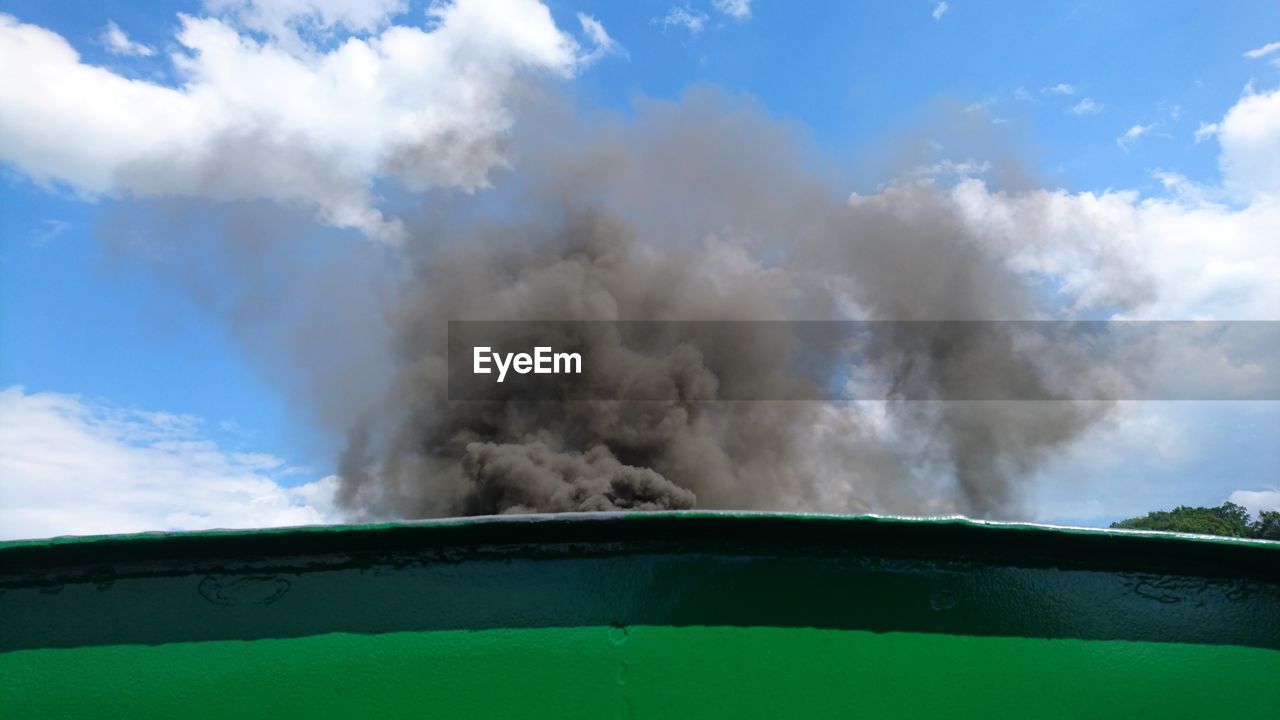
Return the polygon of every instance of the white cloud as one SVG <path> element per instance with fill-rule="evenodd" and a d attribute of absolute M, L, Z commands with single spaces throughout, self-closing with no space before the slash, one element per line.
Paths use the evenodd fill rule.
<path fill-rule="evenodd" d="M 1103 105 L 1090 98 L 1085 98 L 1071 108 L 1071 112 L 1077 115 L 1090 115 L 1100 113 L 1103 109 Z"/>
<path fill-rule="evenodd" d="M 1228 497 L 1229 501 L 1247 508 L 1255 516 L 1261 511 L 1273 511 L 1280 510 L 1280 490 L 1263 490 L 1259 491 L 1237 490 Z"/>
<path fill-rule="evenodd" d="M 1280 320 L 1280 244 L 1275 241 L 1280 224 L 1280 122 L 1280 89 L 1264 94 L 1245 94 L 1218 123 L 1203 124 L 1196 138 L 1220 142 L 1221 186 L 1201 186 L 1171 172 L 1155 173 L 1165 189 L 1165 196 L 1145 198 L 1135 191 L 1071 192 L 1064 190 L 1037 190 L 1013 193 L 991 191 L 980 179 L 964 178 L 950 189 L 951 198 L 974 233 L 1015 270 L 1054 278 L 1072 314 L 1104 311 L 1126 319 Z M 1150 132 L 1150 126 L 1136 125 L 1121 138 L 1127 143 Z"/>
<path fill-rule="evenodd" d="M 1015 270 L 1056 278 L 1073 314 L 1109 310 L 1130 319 L 1280 320 L 1280 245 L 1275 242 L 1275 228 L 1280 227 L 1280 198 L 1260 199 L 1239 209 L 1191 198 L 1144 199 L 1131 190 L 1100 193 L 1040 190 L 1018 193 L 991 192 L 979 179 L 960 181 L 951 191 L 952 198 L 973 231 Z"/>
<path fill-rule="evenodd" d="M 654 21 L 665 28 L 680 27 L 695 35 L 701 33 L 708 19 L 707 15 L 695 12 L 686 7 L 675 6 L 669 9 L 663 17 Z"/>
<path fill-rule="evenodd" d="M 406 0 L 205 0 L 204 6 L 209 13 L 221 15 L 233 20 L 241 27 L 268 35 L 277 41 L 292 47 L 301 47 L 305 45 L 298 31 L 328 32 L 340 29 L 358 33 L 369 33 L 385 27 L 392 17 L 407 10 Z"/>
<path fill-rule="evenodd" d="M 1280 51 L 1280 41 L 1266 44 L 1260 47 L 1245 52 L 1243 56 L 1250 59 L 1258 59 Z"/>
<path fill-rule="evenodd" d="M 155 54 L 154 48 L 132 41 L 122 29 L 113 21 L 109 21 L 107 26 L 102 30 L 101 39 L 105 46 L 111 53 L 119 55 L 148 57 Z"/>
<path fill-rule="evenodd" d="M 200 420 L 188 416 L 126 410 L 69 395 L 45 392 L 28 394 L 19 386 L 0 391 L 0 538 L 22 538 L 167 530 L 264 527 L 339 522 L 332 500 L 338 479 L 331 477 L 285 489 L 272 478 L 288 473 L 281 460 L 267 454 L 226 452 L 200 433 Z"/>
<path fill-rule="evenodd" d="M 1068 95 L 1072 95 L 1075 93 L 1075 89 L 1072 85 L 1064 83 L 1059 83 L 1059 84 L 1041 89 L 1044 94 Z"/>
<path fill-rule="evenodd" d="M 1126 150 L 1134 142 L 1141 137 L 1147 134 L 1153 129 L 1152 125 L 1135 124 L 1130 128 L 1116 140 L 1117 145 Z"/>
<path fill-rule="evenodd" d="M 627 57 L 627 52 L 608 33 L 602 24 L 596 18 L 579 12 L 577 17 L 584 33 L 592 42 L 593 48 L 579 59 L 582 64 L 590 64 L 608 55 L 613 54 Z"/>
<path fill-rule="evenodd" d="M 1216 136 L 1220 129 L 1218 123 L 1208 123 L 1202 121 L 1194 134 L 1195 143 L 1199 143 Z"/>
<path fill-rule="evenodd" d="M 89 195 L 180 195 L 226 200 L 262 198 L 311 206 L 322 220 L 336 226 L 357 228 L 370 236 L 395 240 L 401 226 L 378 211 L 370 190 L 375 178 L 393 178 L 410 191 L 435 187 L 484 188 L 492 170 L 505 164 L 500 140 L 513 122 L 504 101 L 520 74 L 534 71 L 567 78 L 616 47 L 600 24 L 589 18 L 581 24 L 596 46 L 588 50 L 556 27 L 548 9 L 536 0 L 463 0 L 430 6 L 430 27 L 390 26 L 367 38 L 349 37 L 335 45 L 294 49 L 272 39 L 256 40 L 229 19 L 181 17 L 177 41 L 185 49 L 171 57 L 183 83 L 178 88 L 128 78 L 83 62 L 64 38 L 0 13 L 0 66 L 27 68 L 0 83 L 0 157 L 38 182 L 64 182 Z M 312 8 L 316 22 L 371 29 L 385 22 L 391 3 L 258 2 L 218 4 L 289 20 L 288 8 Z M 275 21 L 255 20 L 254 24 L 274 33 Z"/>
<path fill-rule="evenodd" d="M 934 164 L 918 166 L 907 173 L 912 176 L 933 178 L 940 177 L 971 177 L 988 173 L 992 168 L 991 161 L 981 161 L 970 159 L 958 162 L 948 158 Z"/>
<path fill-rule="evenodd" d="M 745 20 L 751 17 L 751 0 L 712 0 L 712 5 L 716 10 L 737 20 Z"/>
<path fill-rule="evenodd" d="M 1240 198 L 1248 199 L 1261 194 L 1280 196 L 1280 88 L 1265 93 L 1247 92 L 1215 127 L 1221 150 L 1219 160 L 1227 188 Z"/>
<path fill-rule="evenodd" d="M 939 21 L 944 14 L 948 11 L 949 7 L 947 2 L 943 1 L 936 4 L 931 13 L 932 18 L 936 21 Z"/>

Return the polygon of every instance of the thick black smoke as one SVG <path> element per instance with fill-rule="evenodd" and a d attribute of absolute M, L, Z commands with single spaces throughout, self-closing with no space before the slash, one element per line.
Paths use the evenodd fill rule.
<path fill-rule="evenodd" d="M 1017 510 L 1018 486 L 1047 456 L 1079 436 L 1105 406 L 1048 400 L 1002 402 L 999 398 L 1054 397 L 1035 366 L 995 324 L 979 338 L 958 328 L 925 338 L 878 337 L 870 360 L 892 364 L 900 387 L 916 397 L 945 399 L 971 387 L 990 402 L 836 402 L 716 402 L 722 383 L 760 383 L 775 397 L 804 397 L 813 377 L 796 374 L 787 349 L 745 334 L 711 346 L 680 345 L 678 352 L 655 354 L 605 335 L 567 339 L 589 347 L 609 382 L 653 384 L 677 399 L 646 403 L 606 401 L 459 403 L 447 399 L 446 334 L 448 320 L 1000 320 L 1043 316 L 1025 281 L 972 237 L 945 194 L 929 184 L 896 185 L 873 195 L 853 198 L 820 170 L 804 141 L 749 103 L 704 90 L 675 103 L 647 103 L 630 119 L 578 118 L 566 113 L 529 113 L 508 147 L 511 165 L 485 193 L 432 196 L 408 222 L 409 240 L 399 251 L 407 264 L 385 311 L 391 369 L 386 388 L 347 420 L 348 441 L 340 461 L 341 503 L 356 515 L 405 517 L 578 510 L 704 508 L 1008 515 Z"/>
<path fill-rule="evenodd" d="M 264 203 L 221 204 L 163 201 L 117 205 L 105 214 L 101 230 L 111 245 L 159 266 L 161 274 L 216 313 L 266 378 L 285 390 L 299 422 L 320 428 L 339 446 L 340 503 L 353 517 L 382 518 L 579 510 L 700 508 L 1017 517 L 1023 484 L 1047 458 L 1076 439 L 1110 406 L 1105 402 L 1073 402 L 1062 397 L 1108 397 L 1102 389 L 1061 388 L 1003 324 L 936 323 L 931 332 L 880 331 L 861 348 L 861 363 L 893 381 L 877 403 L 821 402 L 823 382 L 859 382 L 861 368 L 797 364 L 798 345 L 775 333 L 722 333 L 716 341 L 598 332 L 563 338 L 593 359 L 589 397 L 610 397 L 616 387 L 638 388 L 665 402 L 533 401 L 515 395 L 496 403 L 450 402 L 447 392 L 448 320 L 558 321 L 1019 320 L 1052 317 L 1024 277 L 1008 268 L 996 244 L 975 235 L 946 189 L 909 174 L 873 193 L 854 196 L 801 134 L 748 101 L 701 89 L 675 102 L 648 102 L 625 118 L 574 113 L 539 94 L 515 115 L 520 119 L 502 151 L 510 162 L 486 190 L 388 198 L 386 211 L 403 219 L 408 239 L 396 248 L 320 229 L 303 213 Z M 753 402 L 723 401 L 728 387 L 738 396 L 796 399 Z M 1106 369 L 1091 369 L 1067 377 L 1107 379 Z M 678 332 L 679 323 L 654 323 L 652 333 Z"/>

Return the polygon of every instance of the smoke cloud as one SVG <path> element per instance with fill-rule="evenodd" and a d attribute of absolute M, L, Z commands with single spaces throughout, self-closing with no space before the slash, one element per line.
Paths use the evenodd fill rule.
<path fill-rule="evenodd" d="M 870 199 L 850 198 L 824 171 L 800 136 L 749 102 L 701 89 L 674 103 L 644 103 L 632 119 L 585 120 L 545 109 L 512 138 L 512 174 L 498 180 L 493 194 L 439 197 L 408 223 L 409 276 L 388 315 L 395 364 L 387 395 L 354 424 L 340 464 L 341 502 L 359 515 L 416 517 L 484 513 L 617 509 L 709 508 L 1007 515 L 1017 510 L 1019 480 L 1086 429 L 1107 404 L 1015 399 L 1055 395 L 998 325 L 979 338 L 956 328 L 923 338 L 878 337 L 871 360 L 900 367 L 896 381 L 914 397 L 950 398 L 958 388 L 987 387 L 986 402 L 715 402 L 724 384 L 770 386 L 760 396 L 804 397 L 814 374 L 797 372 L 787 348 L 747 332 L 654 355 L 643 337 L 584 332 L 556 346 L 587 349 L 603 381 L 622 387 L 651 385 L 674 399 L 657 402 L 531 402 L 515 396 L 484 403 L 449 402 L 446 357 L 448 320 L 1000 320 L 1043 316 L 1025 281 L 971 235 L 944 193 L 928 183 L 897 186 Z M 965 354 L 1008 358 L 1003 364 L 962 362 Z"/>
<path fill-rule="evenodd" d="M 448 320 L 548 321 L 1019 320 L 1048 317 L 1029 281 L 976 236 L 945 188 L 917 178 L 854 197 L 798 130 L 774 119 L 751 101 L 700 88 L 673 102 L 642 102 L 628 118 L 575 113 L 553 98 L 531 93 L 503 147 L 507 167 L 485 192 L 433 191 L 400 215 L 406 231 L 401 245 L 298 240 L 307 219 L 257 205 L 221 206 L 205 240 L 187 233 L 174 276 L 198 291 L 209 266 L 239 279 L 234 300 L 206 299 L 309 419 L 340 438 L 338 502 L 355 518 L 410 518 L 492 513 L 705 508 L 1014 517 L 1021 497 L 1020 483 L 1106 413 L 1109 403 L 1066 401 L 999 323 L 976 335 L 944 321 L 935 334 L 881 334 L 869 347 L 864 361 L 890 368 L 897 390 L 878 402 L 721 401 L 722 387 L 753 387 L 755 397 L 821 397 L 817 384 L 856 380 L 856 368 L 798 367 L 784 338 L 729 332 L 712 343 L 601 332 L 565 337 L 556 349 L 581 348 L 599 365 L 596 381 L 655 390 L 665 401 L 536 401 L 513 394 L 493 402 L 459 402 L 448 399 Z M 148 200 L 161 229 L 141 232 L 117 215 L 103 226 L 115 245 L 193 226 L 191 209 Z M 973 387 L 984 401 L 950 401 Z M 564 376 L 566 399 L 575 377 Z"/>

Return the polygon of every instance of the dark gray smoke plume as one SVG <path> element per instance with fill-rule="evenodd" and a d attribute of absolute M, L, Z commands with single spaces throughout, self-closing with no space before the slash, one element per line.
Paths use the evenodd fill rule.
<path fill-rule="evenodd" d="M 759 397 L 817 398 L 822 383 L 857 379 L 845 367 L 796 368 L 794 345 L 774 336 L 731 332 L 712 343 L 598 333 L 563 338 L 599 364 L 594 382 L 656 391 L 666 401 L 529 401 L 513 395 L 499 402 L 450 402 L 447 391 L 448 320 L 558 321 L 1003 320 L 1045 317 L 1027 283 L 969 231 L 943 189 L 912 181 L 854 198 L 799 134 L 750 103 L 704 89 L 675 102 L 645 102 L 632 118 L 587 117 L 532 101 L 504 150 L 511 164 L 481 193 L 432 192 L 415 211 L 399 210 L 409 237 L 398 249 L 324 235 L 288 212 L 259 204 L 197 209 L 177 203 L 151 202 L 160 231 L 136 233 L 110 216 L 103 229 L 116 246 L 130 246 L 140 237 L 180 237 L 181 249 L 143 248 L 148 257 L 164 258 L 165 273 L 228 320 L 228 329 L 313 423 L 340 437 L 340 502 L 354 517 L 419 517 L 513 512 L 700 508 L 1009 516 L 1017 514 L 1020 483 L 1106 410 L 1107 403 L 1068 403 L 998 323 L 979 334 L 945 322 L 932 334 L 881 332 L 865 348 L 865 362 L 887 370 L 895 385 L 881 402 L 717 401 L 728 387 Z M 656 334 L 677 326 L 654 324 Z"/>
<path fill-rule="evenodd" d="M 907 185 L 853 201 L 808 162 L 804 143 L 749 104 L 703 90 L 677 103 L 646 104 L 635 119 L 583 123 L 563 114 L 528 122 L 512 141 L 512 169 L 490 193 L 435 198 L 410 225 L 410 277 L 389 315 L 395 369 L 388 393 L 355 423 L 340 465 L 342 503 L 359 514 L 408 517 L 569 510 L 711 508 L 1005 515 L 1017 507 L 1017 483 L 1053 451 L 1078 436 L 1100 410 L 1068 402 L 887 402 L 867 406 L 810 402 L 715 403 L 724 382 L 769 384 L 775 397 L 803 397 L 812 378 L 796 375 L 784 347 L 768 346 L 748 334 L 657 356 L 605 336 L 567 338 L 605 368 L 608 382 L 663 387 L 676 399 L 663 402 L 620 401 L 451 403 L 446 394 L 446 322 L 450 320 L 769 320 L 802 319 L 959 320 L 1026 319 L 1040 313 L 1023 281 L 967 234 L 950 201 L 929 185 Z M 899 382 L 917 397 L 951 398 L 957 388 L 982 387 L 986 398 L 1054 396 L 998 330 L 983 338 L 879 339 L 874 357 L 900 367 Z M 962 362 L 975 344 L 1009 344 L 1005 365 Z"/>

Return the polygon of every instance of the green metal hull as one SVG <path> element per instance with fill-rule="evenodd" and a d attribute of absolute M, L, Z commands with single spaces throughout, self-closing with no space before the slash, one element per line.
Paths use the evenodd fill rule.
<path fill-rule="evenodd" d="M 1280 706 L 1280 544 L 939 521 L 752 515 L 676 514 L 492 519 L 360 527 L 141 536 L 9 543 L 0 548 L 0 717 L 805 717 L 1146 717 L 1271 717 Z"/>

